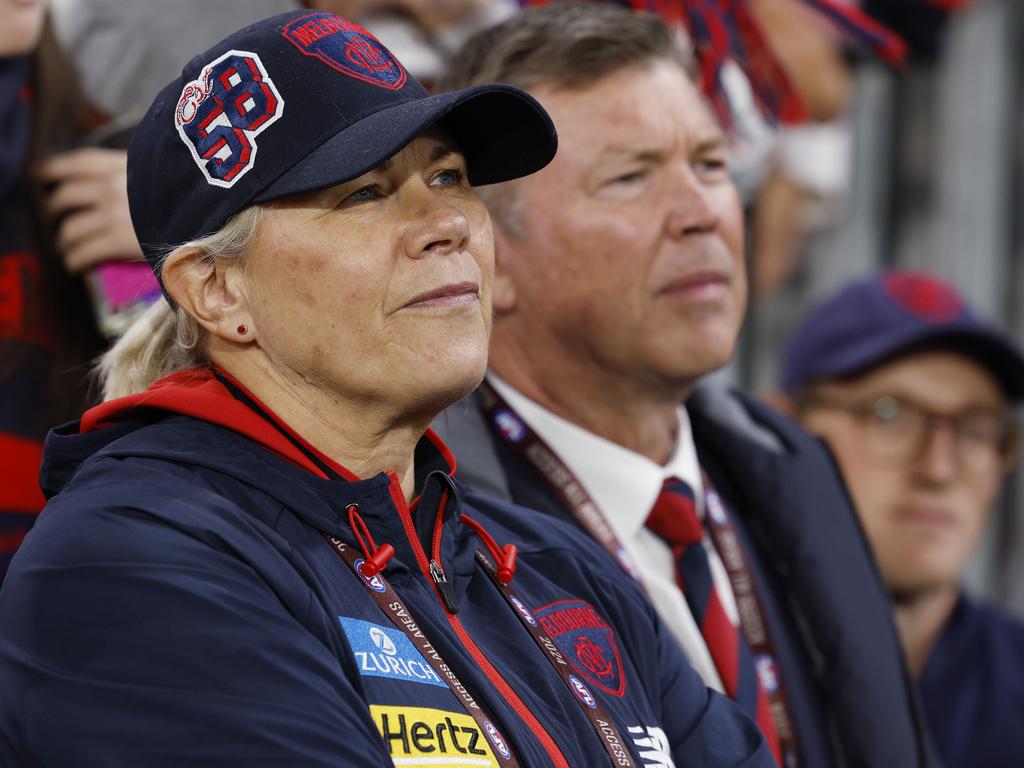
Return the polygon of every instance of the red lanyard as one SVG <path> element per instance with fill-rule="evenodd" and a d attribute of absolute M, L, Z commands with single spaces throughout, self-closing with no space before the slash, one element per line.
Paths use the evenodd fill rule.
<path fill-rule="evenodd" d="M 491 430 L 537 472 L 571 512 L 579 525 L 613 557 L 627 574 L 643 587 L 638 569 L 599 508 L 567 465 L 499 394 L 486 379 L 477 390 L 481 410 Z M 797 764 L 796 743 L 787 701 L 777 669 L 776 656 L 761 606 L 742 547 L 720 499 L 706 475 L 704 475 L 706 518 L 714 546 L 725 566 L 736 601 L 741 627 L 754 655 L 758 675 L 769 698 L 773 718 L 783 751 L 785 768 L 794 768 Z"/>
<path fill-rule="evenodd" d="M 509 742 L 503 737 L 494 724 L 494 718 L 489 716 L 442 658 L 415 621 L 412 615 L 387 581 L 379 574 L 367 580 L 358 567 L 363 563 L 358 553 L 338 539 L 324 534 L 327 540 L 334 550 L 361 580 L 380 609 L 394 625 L 406 635 L 475 721 L 478 727 L 501 757 L 505 765 L 515 768 L 520 766 Z"/>

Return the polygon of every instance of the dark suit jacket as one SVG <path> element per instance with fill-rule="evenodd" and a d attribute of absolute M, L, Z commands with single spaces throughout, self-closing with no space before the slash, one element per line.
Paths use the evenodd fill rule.
<path fill-rule="evenodd" d="M 747 552 L 772 636 L 799 744 L 801 767 L 810 768 L 846 767 L 909 768 L 933 764 L 918 702 L 891 619 L 888 598 L 834 461 L 822 443 L 776 412 L 741 395 L 701 387 L 687 404 L 701 463 L 724 501 Z M 572 515 L 534 470 L 489 430 L 472 395 L 444 412 L 433 425 L 453 450 L 459 463 L 458 478 L 476 489 L 572 521 Z"/>

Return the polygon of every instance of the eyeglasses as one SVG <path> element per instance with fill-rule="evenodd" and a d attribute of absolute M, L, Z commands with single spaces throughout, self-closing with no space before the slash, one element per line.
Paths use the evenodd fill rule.
<path fill-rule="evenodd" d="M 864 444 L 875 459 L 900 468 L 912 464 L 922 457 L 939 427 L 948 428 L 952 434 L 957 457 L 962 467 L 969 471 L 982 472 L 998 467 L 1007 470 L 1016 462 L 1020 448 L 1020 430 L 1018 420 L 1013 414 L 1003 410 L 979 408 L 955 414 L 941 413 L 911 399 L 889 395 L 882 395 L 855 401 L 848 401 L 810 394 L 798 400 L 800 410 L 819 408 L 843 411 L 853 416 L 863 429 Z"/>

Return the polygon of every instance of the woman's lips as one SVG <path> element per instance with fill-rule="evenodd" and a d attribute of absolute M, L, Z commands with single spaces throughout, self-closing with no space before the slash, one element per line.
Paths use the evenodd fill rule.
<path fill-rule="evenodd" d="M 463 282 L 450 284 L 419 294 L 403 305 L 403 309 L 426 308 L 439 308 L 452 307 L 475 303 L 479 300 L 479 286 L 475 283 Z"/>

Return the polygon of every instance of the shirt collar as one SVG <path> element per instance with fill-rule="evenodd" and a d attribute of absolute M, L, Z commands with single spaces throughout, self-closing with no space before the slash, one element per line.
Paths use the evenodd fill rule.
<path fill-rule="evenodd" d="M 557 454 L 595 502 L 620 540 L 627 541 L 633 538 L 643 526 L 666 478 L 675 477 L 685 481 L 694 489 L 697 499 L 698 514 L 703 516 L 703 493 L 701 475 L 689 417 L 684 407 L 680 406 L 676 412 L 678 420 L 677 441 L 672 454 L 664 466 L 580 427 L 550 411 L 521 393 L 490 371 L 487 379 L 501 396 L 549 447 Z"/>

